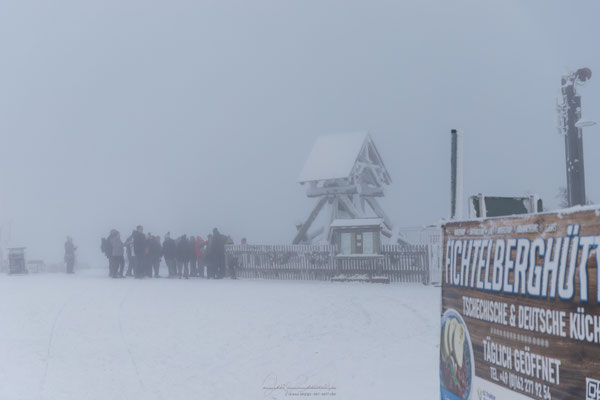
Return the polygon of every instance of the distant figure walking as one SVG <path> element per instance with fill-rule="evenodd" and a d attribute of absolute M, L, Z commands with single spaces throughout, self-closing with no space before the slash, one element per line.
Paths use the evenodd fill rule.
<path fill-rule="evenodd" d="M 71 237 L 67 237 L 65 244 L 65 254 L 64 258 L 66 265 L 66 272 L 70 274 L 74 274 L 75 252 L 78 247 L 75 246 Z"/>

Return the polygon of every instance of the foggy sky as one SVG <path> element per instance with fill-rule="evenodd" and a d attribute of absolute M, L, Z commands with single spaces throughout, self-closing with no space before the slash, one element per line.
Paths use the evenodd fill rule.
<path fill-rule="evenodd" d="M 215 225 L 238 241 L 243 235 L 252 243 L 290 243 L 296 221 L 306 218 L 314 204 L 296 180 L 317 135 L 369 130 L 394 181 L 382 204 L 398 226 L 433 224 L 449 214 L 449 129 L 464 130 L 465 197 L 479 193 L 508 195 L 539 194 L 550 208 L 556 207 L 558 187 L 565 186 L 564 139 L 557 135 L 555 106 L 562 74 L 587 65 L 595 73 L 581 92 L 584 118 L 600 120 L 600 53 L 598 49 L 600 3 L 593 1 L 294 1 L 147 1 L 0 1 L 0 216 L 4 245 L 27 245 L 29 257 L 54 262 L 62 260 L 65 235 L 73 235 L 81 261 L 101 263 L 100 238 L 116 227 L 125 237 L 138 223 L 154 234 L 207 234 Z M 588 198 L 600 202 L 600 125 L 584 129 L 584 149 Z M 11 242 L 5 242 L 10 224 Z"/>

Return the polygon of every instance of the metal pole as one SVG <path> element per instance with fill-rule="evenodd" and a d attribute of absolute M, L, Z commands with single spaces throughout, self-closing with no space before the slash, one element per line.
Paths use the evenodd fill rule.
<path fill-rule="evenodd" d="M 575 85 L 580 84 L 591 78 L 591 71 L 587 68 L 582 68 L 571 74 L 563 77 L 561 81 L 562 85 L 561 89 L 564 103 L 564 112 L 562 116 L 563 131 L 565 135 L 565 151 L 568 202 L 568 206 L 585 205 L 586 203 L 584 164 L 583 151 L 582 130 L 575 125 L 581 118 L 581 98 L 577 93 Z"/>
<path fill-rule="evenodd" d="M 451 133 L 451 206 L 450 219 L 462 219 L 462 211 L 463 179 L 462 148 L 462 132 L 452 128 Z"/>

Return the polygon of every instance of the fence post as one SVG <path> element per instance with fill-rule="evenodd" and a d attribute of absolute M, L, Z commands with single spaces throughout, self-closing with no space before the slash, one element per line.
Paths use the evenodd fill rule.
<path fill-rule="evenodd" d="M 431 281 L 431 279 L 429 267 L 429 245 L 424 245 L 423 248 L 423 255 L 422 257 L 424 262 L 423 269 L 424 270 L 423 283 L 425 285 L 429 285 Z"/>
<path fill-rule="evenodd" d="M 334 266 L 335 270 L 335 275 L 337 276 L 341 275 L 341 259 L 337 257 L 336 258 L 337 249 L 337 245 L 330 247 L 330 258 Z"/>

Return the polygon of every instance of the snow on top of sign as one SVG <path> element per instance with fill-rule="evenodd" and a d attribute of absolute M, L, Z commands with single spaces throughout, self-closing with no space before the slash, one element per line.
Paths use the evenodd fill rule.
<path fill-rule="evenodd" d="M 318 137 L 304 165 L 304 167 L 299 177 L 299 182 L 306 182 L 345 178 L 349 177 L 353 167 L 367 137 L 369 133 L 363 132 L 359 132 L 348 134 L 337 134 Z"/>
<path fill-rule="evenodd" d="M 337 219 L 332 222 L 330 226 L 331 228 L 338 227 L 356 227 L 377 226 L 381 226 L 384 220 L 380 218 L 361 218 L 359 219 Z"/>
<path fill-rule="evenodd" d="M 583 205 L 575 206 L 568 208 L 556 210 L 554 212 L 558 213 L 559 215 L 570 214 L 578 212 L 587 211 L 599 211 L 600 209 L 600 205 L 598 204 L 594 204 L 592 205 Z"/>
<path fill-rule="evenodd" d="M 566 215 L 580 212 L 591 211 L 595 211 L 596 216 L 600 216 L 600 204 L 594 204 L 592 205 L 580 205 L 562 209 L 544 211 L 544 212 L 537 213 L 517 214 L 504 216 L 486 217 L 458 219 L 454 220 L 450 219 L 442 219 L 438 222 L 442 227 L 448 224 L 474 222 L 495 221 L 508 218 L 513 219 L 526 219 L 542 215 L 556 214 L 560 218 Z"/>

